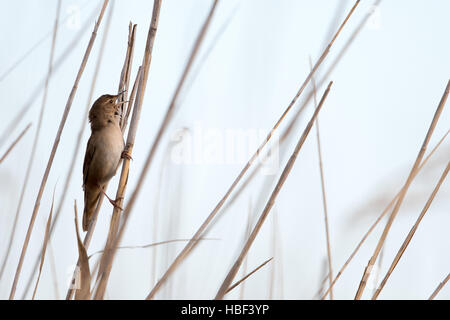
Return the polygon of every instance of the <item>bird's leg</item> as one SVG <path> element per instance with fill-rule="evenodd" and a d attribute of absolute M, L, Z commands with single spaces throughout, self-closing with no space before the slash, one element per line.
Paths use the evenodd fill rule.
<path fill-rule="evenodd" d="M 120 197 L 115 200 L 112 200 L 106 193 L 103 189 L 104 188 L 100 188 L 100 189 L 103 194 L 115 208 L 117 208 L 122 211 L 123 211 L 123 208 L 121 207 L 117 204 L 120 199 L 123 199 L 123 197 Z"/>

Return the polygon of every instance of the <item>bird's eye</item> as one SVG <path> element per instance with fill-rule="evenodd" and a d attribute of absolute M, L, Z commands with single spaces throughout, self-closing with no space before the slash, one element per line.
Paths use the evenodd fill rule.
<path fill-rule="evenodd" d="M 108 102 L 113 103 L 113 99 L 109 99 L 111 100 Z"/>

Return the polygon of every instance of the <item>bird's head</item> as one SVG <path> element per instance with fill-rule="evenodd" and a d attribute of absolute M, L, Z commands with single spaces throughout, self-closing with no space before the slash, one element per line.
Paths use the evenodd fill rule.
<path fill-rule="evenodd" d="M 117 95 L 113 95 L 107 94 L 100 96 L 94 103 L 89 112 L 89 122 L 90 120 L 92 130 L 100 129 L 105 126 L 111 123 L 119 125 L 122 113 L 122 106 L 125 101 L 117 101 L 123 93 L 123 91 Z"/>

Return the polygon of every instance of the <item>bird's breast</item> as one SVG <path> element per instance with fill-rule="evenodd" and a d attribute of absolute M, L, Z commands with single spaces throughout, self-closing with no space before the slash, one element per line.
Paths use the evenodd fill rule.
<path fill-rule="evenodd" d="M 96 183 L 105 183 L 114 176 L 120 161 L 122 152 L 124 148 L 124 144 L 121 130 L 117 127 L 112 125 L 104 128 L 96 132 L 95 150 L 90 169 L 94 170 Z"/>

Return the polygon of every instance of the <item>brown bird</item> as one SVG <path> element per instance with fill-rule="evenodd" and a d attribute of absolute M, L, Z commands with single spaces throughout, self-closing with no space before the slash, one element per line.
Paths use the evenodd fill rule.
<path fill-rule="evenodd" d="M 125 102 L 117 102 L 118 97 L 122 94 L 116 95 L 103 95 L 95 101 L 89 112 L 89 120 L 92 132 L 87 144 L 83 168 L 84 209 L 83 220 L 83 230 L 87 231 L 99 199 L 100 193 L 103 193 L 114 206 L 117 206 L 115 200 L 111 200 L 105 193 L 104 188 L 110 179 L 115 175 L 121 160 L 124 147 L 124 142 L 120 126 L 121 109 L 120 106 Z"/>

